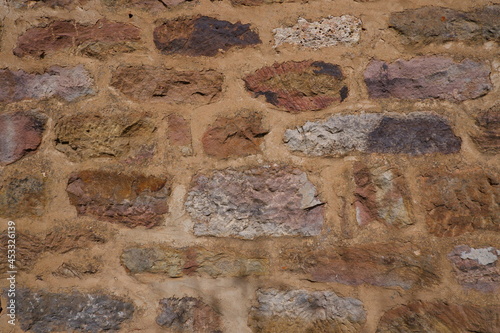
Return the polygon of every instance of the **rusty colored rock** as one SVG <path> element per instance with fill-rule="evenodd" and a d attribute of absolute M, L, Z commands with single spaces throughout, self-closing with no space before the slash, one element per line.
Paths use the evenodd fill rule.
<path fill-rule="evenodd" d="M 197 16 L 188 18 L 179 18 L 165 22 L 154 30 L 154 41 L 157 48 L 164 54 L 179 54 L 193 56 L 215 56 L 222 51 L 226 51 L 235 47 L 243 47 L 262 43 L 257 33 L 250 29 L 250 24 L 233 23 L 205 16 Z"/>
<path fill-rule="evenodd" d="M 44 212 L 45 205 L 47 200 L 47 191 L 45 183 L 42 179 L 32 176 L 28 176 L 24 177 L 15 177 L 4 180 L 0 186 L 0 216 L 11 219 L 13 218 L 29 216 L 41 216 Z"/>
<path fill-rule="evenodd" d="M 253 93 L 254 97 L 264 96 L 266 101 L 280 109 L 291 112 L 312 111 L 323 109 L 333 104 L 342 102 L 348 95 L 348 90 L 343 73 L 338 65 L 317 61 L 306 60 L 300 62 L 290 61 L 282 63 L 276 63 L 271 66 L 261 68 L 254 73 L 245 77 L 246 89 Z"/>
<path fill-rule="evenodd" d="M 470 332 L 487 333 L 494 333 L 500 331 L 500 307 L 496 306 L 485 307 L 481 307 L 470 305 L 462 305 L 439 301 L 428 302 L 420 301 L 414 302 L 396 307 L 388 311 L 383 315 L 378 324 L 377 333 L 391 333 L 414 332 L 439 333 L 445 332 L 464 333 Z"/>
<path fill-rule="evenodd" d="M 222 84 L 224 79 L 222 74 L 212 70 L 196 71 L 179 71 L 160 67 L 142 66 L 120 66 L 114 72 L 111 81 L 111 86 L 133 100 L 140 101 L 145 101 L 150 100 L 171 103 L 193 104 L 198 105 L 209 104 L 218 100 L 222 90 Z"/>
<path fill-rule="evenodd" d="M 98 21 L 93 25 L 86 25 L 78 23 L 72 20 L 68 21 L 55 21 L 45 26 L 28 29 L 25 33 L 18 38 L 17 45 L 13 53 L 20 58 L 28 55 L 41 58 L 45 57 L 49 53 L 63 49 L 72 48 L 78 50 L 78 53 L 89 56 L 94 56 L 99 58 L 116 53 L 130 52 L 134 51 L 140 39 L 140 29 L 130 24 L 126 23 L 112 22 L 104 19 Z"/>
<path fill-rule="evenodd" d="M 233 117 L 219 117 L 207 130 L 203 135 L 202 142 L 204 150 L 207 155 L 222 158 L 245 156 L 261 153 L 260 145 L 263 143 L 263 137 L 270 131 L 262 127 L 262 116 L 254 112 L 246 114 L 239 114 Z"/>
<path fill-rule="evenodd" d="M 189 156 L 193 154 L 192 144 L 191 123 L 182 116 L 178 114 L 170 114 L 167 119 L 168 124 L 167 131 L 167 137 L 171 146 L 176 147 L 180 151 L 183 156 Z"/>
<path fill-rule="evenodd" d="M 500 104 L 499 104 L 486 111 L 482 112 L 477 116 L 476 120 L 476 124 L 479 130 L 471 135 L 474 142 L 478 147 L 480 151 L 486 154 L 498 154 L 500 151 Z"/>
<path fill-rule="evenodd" d="M 170 185 L 168 179 L 135 174 L 124 174 L 108 171 L 92 171 L 88 170 L 72 174 L 68 182 L 67 191 L 71 204 L 75 206 L 78 214 L 91 216 L 101 220 L 120 223 L 130 227 L 143 226 L 152 227 L 161 223 L 163 215 L 168 212 L 167 200 L 170 193 Z"/>

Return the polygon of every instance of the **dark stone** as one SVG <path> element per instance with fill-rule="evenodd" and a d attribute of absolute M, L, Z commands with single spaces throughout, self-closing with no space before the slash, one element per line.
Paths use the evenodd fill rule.
<path fill-rule="evenodd" d="M 41 179 L 30 176 L 26 177 L 12 178 L 6 180 L 0 187 L 0 216 L 7 218 L 12 218 L 28 216 L 42 216 L 46 200 L 46 191 L 44 182 Z"/>

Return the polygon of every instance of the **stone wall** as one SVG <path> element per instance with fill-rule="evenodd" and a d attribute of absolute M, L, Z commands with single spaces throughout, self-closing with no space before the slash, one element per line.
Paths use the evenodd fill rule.
<path fill-rule="evenodd" d="M 495 1 L 439 0 L 285 0 L 3 0 L 0 4 L 0 222 L 2 253 L 6 253 L 8 220 L 16 223 L 16 327 L 8 324 L 8 263 L 3 255 L 0 264 L 2 295 L 1 332 L 307 332 L 500 332 L 500 322 L 500 3 Z"/>

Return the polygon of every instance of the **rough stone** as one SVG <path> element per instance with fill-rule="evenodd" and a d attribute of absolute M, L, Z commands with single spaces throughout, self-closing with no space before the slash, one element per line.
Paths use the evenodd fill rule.
<path fill-rule="evenodd" d="M 413 43 L 432 43 L 430 42 L 442 43 L 450 41 L 464 41 L 471 42 L 500 41 L 500 27 L 498 23 L 500 19 L 500 4 L 482 7 L 469 12 L 465 12 L 447 8 L 430 6 L 414 9 L 410 9 L 400 12 L 392 13 L 390 17 L 390 26 L 407 38 L 407 40 Z"/>
<path fill-rule="evenodd" d="M 259 6 L 265 4 L 284 3 L 288 3 L 299 2 L 299 0 L 230 0 L 233 5 L 237 6 L 241 5 L 242 6 Z"/>
<path fill-rule="evenodd" d="M 405 180 L 398 169 L 385 166 L 381 166 L 370 168 L 360 162 L 355 162 L 353 169 L 353 175 L 356 186 L 354 192 L 355 200 L 353 204 L 355 209 L 358 225 L 364 226 L 375 221 L 380 221 L 385 224 L 398 227 L 402 227 L 413 224 L 408 207 L 411 201 L 408 194 L 408 190 Z"/>
<path fill-rule="evenodd" d="M 136 174 L 125 174 L 108 171 L 98 171 L 86 170 L 71 175 L 66 189 L 71 203 L 76 207 L 78 215 L 85 215 L 94 217 L 101 220 L 120 223 L 130 227 L 143 226 L 152 227 L 162 223 L 162 216 L 168 211 L 167 200 L 170 193 L 170 185 L 168 179 Z"/>
<path fill-rule="evenodd" d="M 198 175 L 194 177 L 185 205 L 188 212 L 195 222 L 194 227 L 194 235 L 202 236 L 233 237 L 247 239 L 251 239 L 262 236 L 311 236 L 320 234 L 324 219 L 322 202 L 317 198 L 315 186 L 309 181 L 306 174 L 300 170 L 285 166 L 273 165 L 236 170 L 232 169 L 217 170 L 208 175 Z"/>
<path fill-rule="evenodd" d="M 293 332 L 328 333 L 341 332 L 350 333 L 359 332 L 366 319 L 366 313 L 360 300 L 348 297 L 341 297 L 330 291 L 318 291 L 294 290 L 282 291 L 274 289 L 257 290 L 257 307 L 252 308 L 250 315 L 249 323 L 254 332 L 268 333 L 275 332 Z"/>
<path fill-rule="evenodd" d="M 29 29 L 22 35 L 18 38 L 17 45 L 13 52 L 16 56 L 21 57 L 29 55 L 34 57 L 43 58 L 49 53 L 64 49 L 73 48 L 77 50 L 77 53 L 89 56 L 94 56 L 99 58 L 116 53 L 133 52 L 140 40 L 140 29 L 131 24 L 107 21 L 106 19 L 97 21 L 94 25 L 86 25 L 77 23 L 73 20 L 63 21 L 55 21 L 45 26 L 37 27 Z"/>
<path fill-rule="evenodd" d="M 436 153 L 450 154 L 458 152 L 461 147 L 461 139 L 454 134 L 446 119 L 434 114 L 426 112 L 414 112 L 407 115 L 389 113 L 383 114 L 333 115 L 325 121 L 307 122 L 301 127 L 286 130 L 284 140 L 289 149 L 313 156 L 340 156 L 355 151 L 366 153 L 381 153 L 418 155 Z"/>
<path fill-rule="evenodd" d="M 202 142 L 204 150 L 207 155 L 222 158 L 245 156 L 261 153 L 260 145 L 263 143 L 263 138 L 270 130 L 263 128 L 261 115 L 255 112 L 246 114 L 240 114 L 234 117 L 219 117 L 207 130 L 203 135 Z"/>
<path fill-rule="evenodd" d="M 42 291 L 36 292 L 26 289 L 17 290 L 16 297 L 16 305 L 21 329 L 38 333 L 45 333 L 61 331 L 93 332 L 112 331 L 119 330 L 124 321 L 131 318 L 134 312 L 134 307 L 132 303 L 105 294 L 99 293 L 94 294 L 73 292 L 74 293 L 50 293 Z"/>
<path fill-rule="evenodd" d="M 223 333 L 223 327 L 221 317 L 219 312 L 198 298 L 190 297 L 186 297 L 180 298 L 173 297 L 160 300 L 160 313 L 156 319 L 156 323 L 162 327 L 166 327 L 177 333 L 187 333 L 191 332 L 208 333 Z"/>
<path fill-rule="evenodd" d="M 77 6 L 82 6 L 86 4 L 89 0 L 38 0 L 34 1 L 30 0 L 11 0 L 10 3 L 12 3 L 15 8 L 23 8 L 36 9 L 45 7 L 54 8 L 54 9 L 58 8 L 62 8 L 70 10 L 75 8 Z"/>
<path fill-rule="evenodd" d="M 82 112 L 64 117 L 57 121 L 55 127 L 56 139 L 55 137 L 56 149 L 64 153 L 73 160 L 100 157 L 119 157 L 125 155 L 134 149 L 138 150 L 150 140 L 156 128 L 152 120 L 141 114 L 110 109 L 111 110 L 101 110 L 93 112 Z"/>
<path fill-rule="evenodd" d="M 125 249 L 121 257 L 122 263 L 131 273 L 141 273 L 145 272 L 165 274 L 173 278 L 177 277 L 197 275 L 198 276 L 209 276 L 213 278 L 222 277 L 240 277 L 252 275 L 262 275 L 268 273 L 268 259 L 249 258 L 237 253 L 208 251 L 202 248 L 192 247 L 179 249 L 163 246 L 156 247 L 133 247 Z"/>
<path fill-rule="evenodd" d="M 476 121 L 478 131 L 471 136 L 473 140 L 478 147 L 481 152 L 488 154 L 498 154 L 500 151 L 500 104 L 498 104 L 486 111 L 482 112 L 477 116 Z"/>
<path fill-rule="evenodd" d="M 262 43 L 257 33 L 250 29 L 250 24 L 233 23 L 205 16 L 196 16 L 187 18 L 179 18 L 165 22 L 154 30 L 154 41 L 157 48 L 164 54 L 179 54 L 191 56 L 215 56 L 222 51 L 226 51 L 235 47 L 243 47 Z"/>
<path fill-rule="evenodd" d="M 114 72 L 111 82 L 111 86 L 130 98 L 139 101 L 155 100 L 164 102 L 194 104 L 199 105 L 208 104 L 217 101 L 220 96 L 224 79 L 222 74 L 212 70 L 198 71 L 179 71 L 160 67 L 142 66 L 120 66 Z"/>
<path fill-rule="evenodd" d="M 20 111 L 13 113 L 0 114 L 0 165 L 5 165 L 10 164 L 20 159 L 31 151 L 35 151 L 41 143 L 47 118 L 44 114 L 32 111 L 25 112 Z"/>
<path fill-rule="evenodd" d="M 21 70 L 16 71 L 12 71 L 8 69 L 0 69 L 0 86 L 3 88 L 0 91 L 0 103 L 8 103 L 28 99 L 47 99 L 53 97 L 59 97 L 68 102 L 72 101 L 82 96 L 93 94 L 93 80 L 88 71 L 81 65 L 74 67 L 62 67 L 56 66 L 50 67 L 44 74 L 28 73 Z"/>
<path fill-rule="evenodd" d="M 420 301 L 414 302 L 396 307 L 388 311 L 383 315 L 378 324 L 377 333 L 425 332 L 430 333 L 452 332 L 461 333 L 473 332 L 482 333 L 493 333 L 500 331 L 500 321 L 499 319 L 500 307 L 496 306 L 485 307 L 481 307 L 470 305 L 462 305 L 439 301 L 428 302 Z"/>
<path fill-rule="evenodd" d="M 183 156 L 188 156 L 193 154 L 192 143 L 192 137 L 190 123 L 185 118 L 180 115 L 176 114 L 170 114 L 167 119 L 168 123 L 167 135 L 170 145 L 174 146 L 179 148 Z"/>
<path fill-rule="evenodd" d="M 335 103 L 339 103 L 348 97 L 348 90 L 343 73 L 338 65 L 317 61 L 306 60 L 300 62 L 290 61 L 282 63 L 276 63 L 271 66 L 264 67 L 245 77 L 246 89 L 253 93 L 254 97 L 264 96 L 266 101 L 280 109 L 290 112 L 313 111 L 323 109 Z"/>
<path fill-rule="evenodd" d="M 100 271 L 101 267 L 101 262 L 100 258 L 96 257 L 91 257 L 87 255 L 78 255 L 78 261 L 74 261 L 64 262 L 52 273 L 54 276 L 66 278 L 83 278 L 87 275 L 91 275 L 95 274 Z"/>
<path fill-rule="evenodd" d="M 450 172 L 439 172 L 440 168 L 436 167 L 426 172 L 418 179 L 421 193 L 422 206 L 427 212 L 427 225 L 430 233 L 439 237 L 454 237 L 464 233 L 479 230 L 494 232 L 500 232 L 500 181 L 497 176 L 485 172 L 479 169 L 468 169 L 464 168 L 460 171 Z"/>
<path fill-rule="evenodd" d="M 0 187 L 0 216 L 11 219 L 15 218 L 31 216 L 41 216 L 44 211 L 45 204 L 47 200 L 46 186 L 43 180 L 37 177 L 32 176 L 5 178 Z"/>
<path fill-rule="evenodd" d="M 431 285 L 439 281 L 434 264 L 436 259 L 430 254 L 411 244 L 393 243 L 377 243 L 347 247 L 332 247 L 320 249 L 292 248 L 283 251 L 282 257 L 285 267 L 290 271 L 301 272 L 306 274 L 309 280 L 317 282 L 335 282 L 355 286 L 365 284 L 383 287 L 399 287 L 406 289 Z"/>
<path fill-rule="evenodd" d="M 458 245 L 447 255 L 453 266 L 456 278 L 460 284 L 467 288 L 475 289 L 487 293 L 494 293 L 500 286 L 500 264 L 498 263 L 500 255 L 500 250 L 493 247 L 481 248 L 472 248 L 466 245 Z"/>
<path fill-rule="evenodd" d="M 303 18 L 299 18 L 297 24 L 291 27 L 277 28 L 273 30 L 275 42 L 275 47 L 285 43 L 288 43 L 316 49 L 340 44 L 351 45 L 355 44 L 359 41 L 362 27 L 361 20 L 353 16 L 347 15 L 343 15 L 339 17 L 330 16 L 314 22 L 309 22 Z"/>
<path fill-rule="evenodd" d="M 450 58 L 439 56 L 425 56 L 411 59 L 407 61 L 399 59 L 392 63 L 388 63 L 378 60 L 372 60 L 365 70 L 364 77 L 370 98 L 393 98 L 414 100 L 423 99 L 440 99 L 458 102 L 483 96 L 493 88 L 489 77 L 490 69 L 486 64 L 468 59 L 456 63 Z"/>
<path fill-rule="evenodd" d="M 132 0 L 101 0 L 106 6 L 114 8 L 138 8 L 143 10 L 150 11 L 156 13 L 170 9 L 181 5 L 185 3 L 196 3 L 199 1 L 187 0 Z"/>

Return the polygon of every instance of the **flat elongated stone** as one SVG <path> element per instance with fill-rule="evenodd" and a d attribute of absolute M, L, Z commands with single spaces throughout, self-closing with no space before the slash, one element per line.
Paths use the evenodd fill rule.
<path fill-rule="evenodd" d="M 67 191 L 71 204 L 75 206 L 79 215 L 91 216 L 101 220 L 121 223 L 130 227 L 135 227 L 141 225 L 148 227 L 152 227 L 161 223 L 163 215 L 168 212 L 167 200 L 170 193 L 170 185 L 168 179 L 135 174 L 124 174 L 106 171 L 94 171 L 88 170 L 72 174 L 68 182 Z"/>
<path fill-rule="evenodd" d="M 480 97 L 487 94 L 492 88 L 490 77 L 490 69 L 486 64 L 468 59 L 456 63 L 450 58 L 439 56 L 426 56 L 411 59 L 407 61 L 399 59 L 392 63 L 388 63 L 378 60 L 372 60 L 367 67 L 364 74 L 365 82 L 370 98 L 391 98 L 415 100 L 424 99 L 439 99 L 459 102 Z"/>
<path fill-rule="evenodd" d="M 447 121 L 439 116 L 432 113 L 420 112 L 415 112 L 407 115 L 391 114 L 379 114 L 335 115 L 324 121 L 308 122 L 299 128 L 286 130 L 284 140 L 289 149 L 313 156 L 340 156 L 355 151 L 366 153 L 378 153 L 418 155 L 436 153 L 448 154 L 459 152 L 461 145 L 461 139 L 455 135 Z"/>
<path fill-rule="evenodd" d="M 160 101 L 170 103 L 194 104 L 199 105 L 208 104 L 218 100 L 222 91 L 223 75 L 213 70 L 197 71 L 179 71 L 160 67 L 142 66 L 120 66 L 114 72 L 111 81 L 111 86 L 130 98 L 137 101 Z"/>
<path fill-rule="evenodd" d="M 46 7 L 53 8 L 62 8 L 70 10 L 75 8 L 77 6 L 81 6 L 86 4 L 89 0 L 40 0 L 36 1 L 24 0 L 12 0 L 11 2 L 15 8 L 27 8 L 34 9 Z"/>
<path fill-rule="evenodd" d="M 341 297 L 330 291 L 315 291 L 311 292 L 304 290 L 289 290 L 283 291 L 275 289 L 261 289 L 256 292 L 258 305 L 251 310 L 249 324 L 254 332 L 268 333 L 275 332 L 309 332 L 313 333 L 338 332 L 354 333 L 359 331 L 366 319 L 366 313 L 360 300 L 348 297 Z"/>
<path fill-rule="evenodd" d="M 254 97 L 264 96 L 266 101 L 271 104 L 282 110 L 292 112 L 311 111 L 320 110 L 332 105 L 343 101 L 348 95 L 348 90 L 343 73 L 338 65 L 317 61 L 306 60 L 300 62 L 290 61 L 282 63 L 276 63 L 271 66 L 264 67 L 245 77 L 246 89 L 252 93 Z"/>
<path fill-rule="evenodd" d="M 94 93 L 93 85 L 94 83 L 88 71 L 81 65 L 74 67 L 62 67 L 54 66 L 50 68 L 45 72 L 41 74 L 31 73 L 27 73 L 21 70 L 15 71 L 7 69 L 0 69 L 0 85 L 2 88 L 0 91 L 0 103 L 8 103 L 28 99 L 45 99 L 53 97 L 59 97 L 68 102 L 72 101 L 82 96 L 89 95 Z"/>
<path fill-rule="evenodd" d="M 216 56 L 221 50 L 225 51 L 231 48 L 260 44 L 261 41 L 257 33 L 250 29 L 250 24 L 233 23 L 205 16 L 198 16 L 189 18 L 179 18 L 165 22 L 154 30 L 154 41 L 157 48 L 164 54 L 180 54 L 192 56 Z"/>
<path fill-rule="evenodd" d="M 477 126 L 479 130 L 474 133 L 471 136 L 473 140 L 478 147 L 481 152 L 488 154 L 498 154 L 500 151 L 500 104 L 498 104 L 486 111 L 482 112 L 477 116 L 476 121 Z"/>
<path fill-rule="evenodd" d="M 185 205 L 187 210 L 195 222 L 193 233 L 197 236 L 233 237 L 251 239 L 262 236 L 311 236 L 320 234 L 324 218 L 322 203 L 317 197 L 315 186 L 307 179 L 307 175 L 300 170 L 289 167 L 275 165 L 238 170 L 230 169 L 219 170 L 206 175 L 199 175 L 194 177 Z"/>
<path fill-rule="evenodd" d="M 21 329 L 38 333 L 47 333 L 61 331 L 91 332 L 114 331 L 119 330 L 124 321 L 131 318 L 134 312 L 134 307 L 132 303 L 101 293 L 94 294 L 88 293 L 59 293 L 35 292 L 28 289 L 21 289 L 16 292 L 16 307 Z"/>
<path fill-rule="evenodd" d="M 155 13 L 162 11 L 167 11 L 172 8 L 179 6 L 185 3 L 198 3 L 198 1 L 186 0 L 130 0 L 101 0 L 105 5 L 114 9 L 131 8 L 137 8 Z"/>

